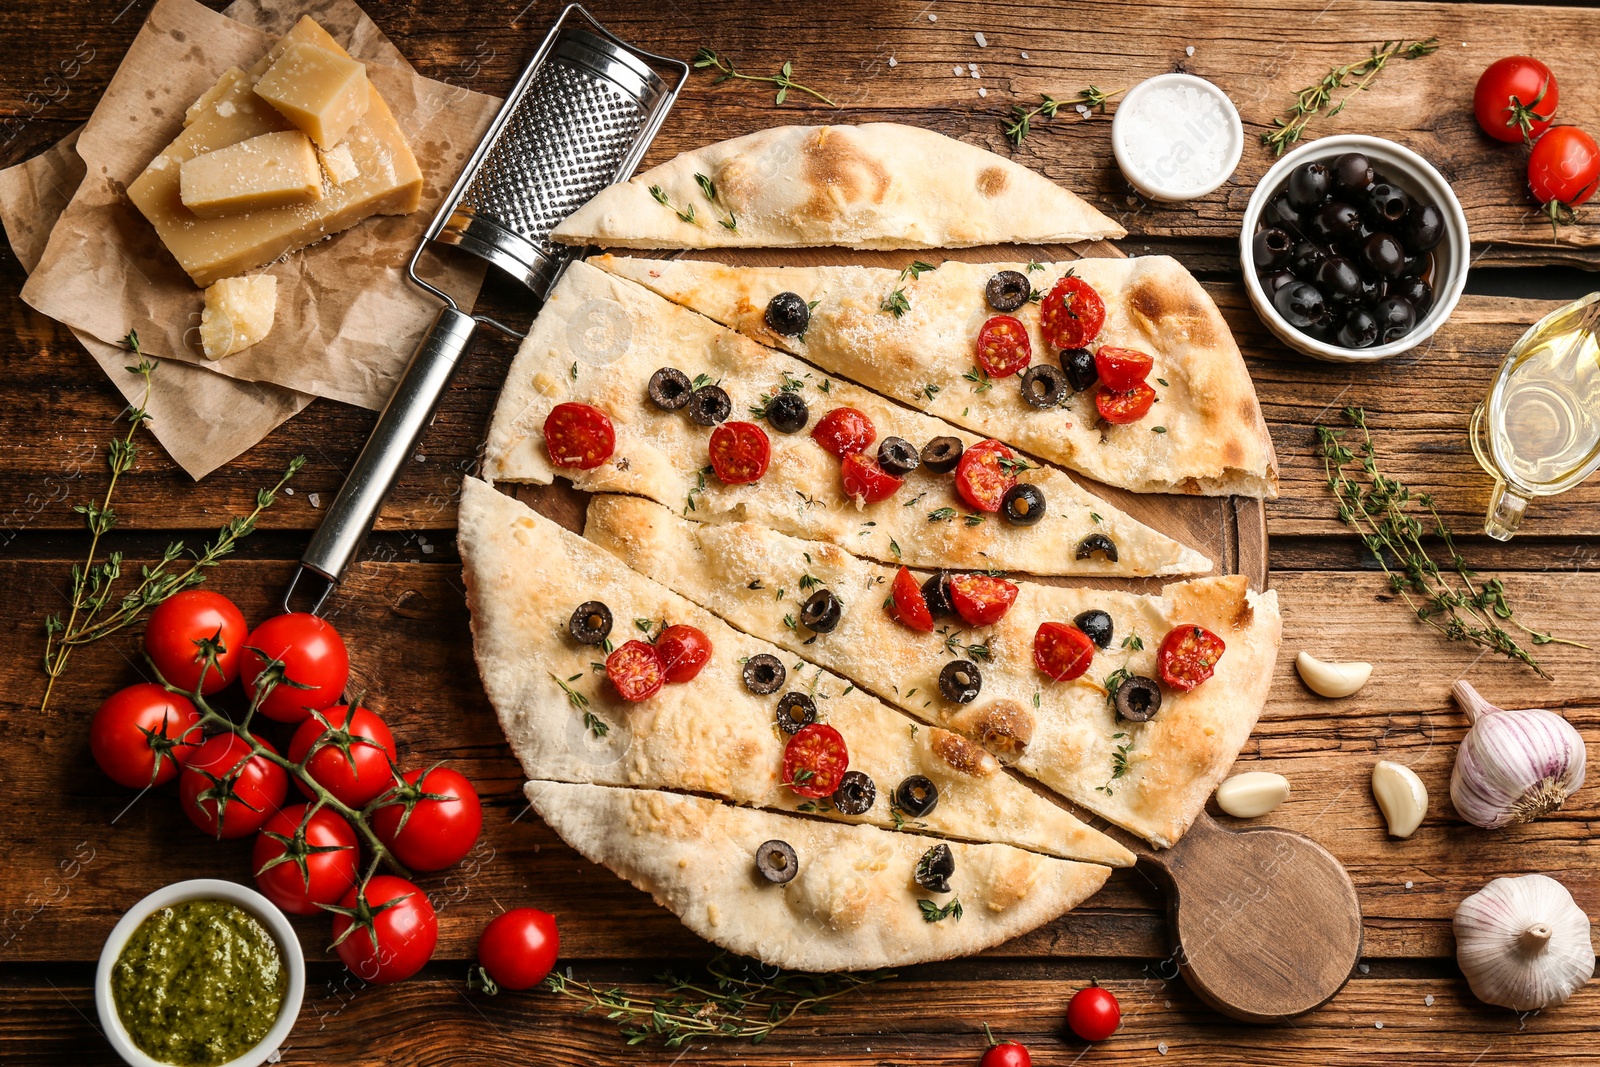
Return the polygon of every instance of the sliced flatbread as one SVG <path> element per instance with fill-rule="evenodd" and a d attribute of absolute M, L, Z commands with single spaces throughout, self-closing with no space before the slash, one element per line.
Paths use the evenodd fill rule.
<path fill-rule="evenodd" d="M 843 491 L 839 461 L 804 432 L 784 435 L 763 423 L 773 451 L 768 472 L 756 483 L 724 486 L 707 465 L 711 429 L 694 423 L 685 411 L 661 411 L 647 396 L 649 378 L 664 365 L 721 385 L 732 399 L 732 420 L 744 419 L 787 384 L 798 390 L 810 408 L 809 427 L 834 407 L 849 406 L 868 414 L 882 438 L 898 435 L 919 447 L 938 435 L 956 436 L 970 447 L 979 437 L 820 373 L 790 355 L 763 346 L 630 282 L 576 261 L 557 284 L 512 364 L 489 431 L 484 475 L 491 480 L 548 483 L 560 475 L 582 490 L 643 495 L 703 521 L 749 520 L 882 559 L 902 559 L 914 565 L 1018 570 L 1036 574 L 1159 575 L 1206 573 L 1212 565 L 1203 555 L 1137 522 L 1075 484 L 1063 471 L 1037 467 L 1019 476 L 1040 486 L 1048 505 L 1044 518 L 1032 526 L 1013 526 L 995 514 L 979 518 L 957 497 L 952 476 L 915 470 L 891 499 L 859 508 Z M 617 441 L 612 458 L 590 471 L 553 466 L 542 429 L 552 407 L 567 400 L 590 404 L 609 414 Z M 1116 563 L 1097 555 L 1079 560 L 1076 546 L 1092 533 L 1109 537 L 1117 547 Z"/>
<path fill-rule="evenodd" d="M 621 560 L 474 478 L 464 481 L 458 534 L 480 675 L 507 737 L 530 778 L 684 790 L 712 794 L 743 804 L 809 811 L 842 820 L 919 830 L 959 839 L 1005 842 L 1051 854 L 1119 866 L 1132 865 L 1134 855 L 1005 771 L 991 755 L 961 735 L 921 725 L 832 673 L 807 667 L 775 646 L 736 631 L 700 607 L 628 568 Z M 789 688 L 812 695 L 822 719 L 844 735 L 852 768 L 868 774 L 877 786 L 877 800 L 864 816 L 843 816 L 826 800 L 807 800 L 784 785 L 780 774 L 786 736 L 775 725 L 778 694 L 755 695 L 741 682 L 742 661 L 765 652 L 785 659 Z M 593 667 L 607 657 L 603 648 L 578 644 L 566 631 L 567 620 L 579 603 L 598 599 L 613 611 L 615 645 L 659 631 L 664 622 L 690 624 L 704 631 L 714 648 L 711 660 L 692 682 L 665 685 L 655 696 L 631 705 Z M 930 778 L 939 790 L 939 804 L 921 820 L 899 816 L 891 810 L 895 786 L 916 773 Z"/>
<path fill-rule="evenodd" d="M 936 839 L 729 806 L 704 798 L 662 792 L 532 780 L 524 787 L 532 807 L 572 848 L 645 891 L 699 935 L 728 950 L 777 966 L 813 972 L 873 969 L 946 959 L 990 948 L 1064 914 L 1096 892 L 1109 875 L 1109 868 L 1048 857 L 999 844 L 950 844 L 956 866 L 949 895 L 930 893 L 912 880 L 916 864 Z M 755 867 L 755 850 L 767 840 L 783 840 L 793 847 L 798 862 L 796 876 L 783 886 L 767 882 Z M 942 909 L 959 899 L 962 915 L 927 921 L 920 900 Z"/>
<path fill-rule="evenodd" d="M 1234 761 L 1263 710 L 1282 626 L 1275 593 L 1253 594 L 1242 576 L 1210 578 L 1166 586 L 1160 597 L 1022 582 L 1014 604 L 996 626 L 961 630 L 959 620 L 930 635 L 895 622 L 883 605 L 896 569 L 872 564 L 828 545 L 800 540 L 748 523 L 711 525 L 688 523 L 656 504 L 633 498 L 598 496 L 590 503 L 585 537 L 746 632 L 762 637 L 839 674 L 932 724 L 963 733 L 1068 799 L 1163 848 L 1182 835 Z M 1120 722 L 1102 687 L 1117 669 L 1154 678 L 1157 647 L 1168 632 L 1182 623 L 1202 625 L 1227 643 L 1213 676 L 1188 694 L 1165 688 L 1159 713 L 1149 723 Z M 1071 682 L 1055 682 L 1037 669 L 1033 659 L 1034 634 L 1043 621 L 1069 622 L 1093 607 L 1109 612 L 1115 629 L 1108 649 L 1097 653 L 1088 674 Z M 789 606 L 774 597 L 773 587 L 795 588 L 802 574 L 837 592 L 847 607 L 836 630 L 812 639 L 783 622 Z M 956 658 L 971 658 L 981 669 L 981 691 L 974 702 L 961 706 L 942 697 L 937 677 Z"/>
<path fill-rule="evenodd" d="M 1112 485 L 1135 491 L 1275 498 L 1277 494 L 1277 462 L 1251 379 L 1230 330 L 1204 288 L 1171 257 L 1099 258 L 1052 264 L 946 262 L 911 279 L 889 269 L 852 266 L 796 267 L 738 267 L 693 260 L 666 261 L 603 256 L 590 261 L 768 345 L 791 351 L 815 365 L 902 402 Z M 1155 359 L 1147 381 L 1159 398 L 1148 414 L 1130 425 L 1110 425 L 1098 417 L 1093 390 L 1070 394 L 1061 408 L 1040 409 L 1023 400 L 1021 375 L 976 383 L 975 342 L 985 321 L 996 314 L 985 301 L 985 283 L 1002 269 L 1020 272 L 1043 294 L 1068 270 L 1091 284 L 1106 302 L 1106 322 L 1095 343 L 1141 350 Z M 764 320 L 769 300 L 787 290 L 815 303 L 807 329 L 798 337 L 779 335 Z M 1030 301 L 1012 313 L 1029 332 L 1034 364 L 1059 362 L 1039 328 L 1040 305 Z M 899 289 L 910 306 L 899 318 L 881 308 L 886 296 Z"/>
<path fill-rule="evenodd" d="M 836 246 L 864 249 L 966 247 L 989 244 L 1066 242 L 1126 236 L 1124 229 L 1076 196 L 1033 171 L 993 153 L 924 129 L 891 123 L 873 123 L 856 126 L 779 126 L 686 152 L 623 183 L 606 188 L 556 228 L 552 237 L 559 242 L 633 248 L 783 247 Z"/>

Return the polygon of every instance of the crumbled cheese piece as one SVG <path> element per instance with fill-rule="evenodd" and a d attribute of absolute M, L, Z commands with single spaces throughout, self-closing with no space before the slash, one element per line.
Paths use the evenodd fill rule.
<path fill-rule="evenodd" d="M 200 326 L 202 349 L 207 359 L 220 359 L 249 347 L 264 339 L 270 331 L 275 315 L 277 279 L 269 274 L 220 279 L 206 290 Z"/>
<path fill-rule="evenodd" d="M 970 71 L 970 75 L 973 79 L 977 79 L 981 76 L 979 71 L 975 68 Z"/>
<path fill-rule="evenodd" d="M 347 144 L 341 144 L 327 151 L 319 151 L 318 155 L 322 166 L 332 184 L 336 186 L 342 186 L 347 182 L 359 177 L 360 171 Z"/>
<path fill-rule="evenodd" d="M 981 48 L 986 48 L 988 44 L 986 37 L 982 32 L 975 32 L 974 37 L 977 45 Z"/>

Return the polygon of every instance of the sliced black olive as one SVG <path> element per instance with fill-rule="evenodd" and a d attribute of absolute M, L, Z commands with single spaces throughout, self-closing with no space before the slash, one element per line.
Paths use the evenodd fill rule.
<path fill-rule="evenodd" d="M 876 799 L 876 787 L 871 777 L 861 771 L 847 771 L 832 795 L 833 806 L 843 815 L 863 815 L 872 808 Z"/>
<path fill-rule="evenodd" d="M 687 405 L 690 418 L 695 422 L 704 426 L 716 426 L 728 418 L 732 409 L 730 396 L 718 385 L 706 385 L 693 391 Z"/>
<path fill-rule="evenodd" d="M 968 660 L 958 659 L 950 662 L 941 671 L 938 682 L 941 694 L 947 699 L 960 704 L 967 704 L 976 698 L 981 690 L 982 682 L 981 674 L 976 664 Z"/>
<path fill-rule="evenodd" d="M 1392 227 L 1402 220 L 1411 206 L 1411 199 L 1404 191 L 1393 185 L 1385 182 L 1379 182 L 1366 192 L 1366 215 L 1376 227 Z"/>
<path fill-rule="evenodd" d="M 1115 542 L 1104 534 L 1095 533 L 1087 536 L 1080 541 L 1076 549 L 1075 558 L 1080 561 L 1090 559 L 1096 554 L 1102 554 L 1105 560 L 1112 563 L 1118 562 L 1118 552 Z"/>
<path fill-rule="evenodd" d="M 1335 190 L 1351 196 L 1364 192 L 1372 183 L 1374 179 L 1373 169 L 1368 158 L 1363 153 L 1352 152 L 1341 155 L 1334 160 L 1331 168 Z"/>
<path fill-rule="evenodd" d="M 932 812 L 937 805 L 939 797 L 938 789 L 930 779 L 921 775 L 912 775 L 903 780 L 896 789 L 894 802 L 896 807 L 913 818 L 921 818 Z"/>
<path fill-rule="evenodd" d="M 917 884 L 928 891 L 941 894 L 952 892 L 949 880 L 955 872 L 955 863 L 952 851 L 948 844 L 940 843 L 927 850 L 920 858 L 915 868 L 914 877 Z"/>
<path fill-rule="evenodd" d="M 918 450 L 909 442 L 901 438 L 892 436 L 886 438 L 880 443 L 877 454 L 878 466 L 887 473 L 896 477 L 904 477 L 917 469 L 921 462 Z"/>
<path fill-rule="evenodd" d="M 837 627 L 842 615 L 842 605 L 837 596 L 827 589 L 821 589 L 812 595 L 802 607 L 800 618 L 801 623 L 814 632 L 823 634 L 831 632 Z"/>
<path fill-rule="evenodd" d="M 1363 307 L 1358 307 L 1351 310 L 1345 317 L 1336 335 L 1337 343 L 1342 347 L 1354 349 L 1369 347 L 1377 342 L 1379 334 L 1378 323 L 1371 311 Z"/>
<path fill-rule="evenodd" d="M 794 292 L 783 292 L 774 296 L 769 302 L 765 315 L 766 324 L 777 333 L 786 336 L 796 336 L 804 332 L 809 324 L 810 310 L 806 301 Z"/>
<path fill-rule="evenodd" d="M 1414 205 L 1406 214 L 1400 229 L 1400 236 L 1407 250 L 1414 254 L 1429 251 L 1438 245 L 1444 233 L 1444 218 L 1439 208 L 1431 204 Z"/>
<path fill-rule="evenodd" d="M 921 465 L 934 473 L 942 474 L 951 472 L 959 461 L 964 449 L 962 442 L 957 437 L 941 436 L 932 439 L 923 448 L 921 454 Z"/>
<path fill-rule="evenodd" d="M 693 391 L 690 379 L 684 372 L 672 367 L 661 367 L 651 377 L 648 384 L 648 393 L 652 402 L 664 411 L 676 411 L 688 404 Z"/>
<path fill-rule="evenodd" d="M 769 882 L 781 885 L 790 882 L 798 874 L 798 861 L 796 853 L 792 846 L 783 840 L 773 839 L 761 843 L 757 848 L 755 856 L 757 870 Z"/>
<path fill-rule="evenodd" d="M 1414 307 L 1405 298 L 1398 296 L 1388 296 L 1378 302 L 1373 312 L 1380 330 L 1381 340 L 1385 343 L 1400 339 L 1410 332 L 1415 324 L 1416 316 Z"/>
<path fill-rule="evenodd" d="M 988 280 L 985 291 L 986 300 L 994 310 L 1002 312 L 1011 312 L 1023 306 L 1028 300 L 1032 291 L 1031 283 L 1025 275 L 1019 272 L 1007 270 L 996 273 Z"/>
<path fill-rule="evenodd" d="M 776 718 L 778 726 L 787 734 L 794 735 L 803 727 L 817 721 L 817 707 L 815 701 L 809 695 L 796 691 L 789 691 L 782 696 L 777 705 Z"/>
<path fill-rule="evenodd" d="M 1115 710 L 1119 718 L 1129 721 L 1143 722 L 1151 720 L 1160 709 L 1162 701 L 1160 686 L 1154 679 L 1142 676 L 1129 676 L 1118 686 L 1114 699 Z"/>
<path fill-rule="evenodd" d="M 752 693 L 763 695 L 771 694 L 781 688 L 786 679 L 786 669 L 778 658 L 770 654 L 759 654 L 748 659 L 743 666 L 742 674 L 744 683 Z"/>
<path fill-rule="evenodd" d="M 1021 526 L 1029 526 L 1037 523 L 1045 516 L 1046 504 L 1044 493 L 1037 485 L 1030 483 L 1019 483 L 1006 491 L 1002 499 L 1001 512 L 1011 524 Z"/>
<path fill-rule="evenodd" d="M 1381 277 L 1390 278 L 1397 278 L 1403 273 L 1405 265 L 1405 253 L 1400 241 L 1389 233 L 1375 233 L 1362 244 L 1360 252 L 1362 261 L 1372 272 Z"/>
<path fill-rule="evenodd" d="M 796 433 L 804 429 L 809 419 L 808 405 L 798 392 L 790 391 L 780 391 L 766 404 L 766 420 L 777 431 L 788 434 Z"/>
<path fill-rule="evenodd" d="M 1113 637 L 1114 624 L 1110 614 L 1100 609 L 1091 609 L 1081 613 L 1074 618 L 1074 625 L 1088 636 L 1095 645 L 1102 649 L 1108 648 Z"/>
<path fill-rule="evenodd" d="M 952 615 L 955 611 L 950 597 L 951 575 L 948 571 L 940 571 L 928 578 L 921 587 L 921 591 L 931 615 L 935 618 Z"/>
<path fill-rule="evenodd" d="M 1318 206 L 1330 192 L 1332 184 L 1331 176 L 1326 166 L 1316 161 L 1310 161 L 1292 171 L 1286 185 L 1286 194 L 1290 204 L 1303 211 Z"/>
<path fill-rule="evenodd" d="M 1252 243 L 1252 253 L 1254 265 L 1261 270 L 1274 270 L 1287 265 L 1291 257 L 1293 245 L 1290 235 L 1284 230 L 1274 227 L 1258 231 L 1254 236 Z"/>
<path fill-rule="evenodd" d="M 1273 296 L 1273 306 L 1288 324 L 1298 329 L 1303 329 L 1323 321 L 1327 316 L 1326 300 L 1320 290 L 1305 281 L 1282 287 Z"/>
<path fill-rule="evenodd" d="M 1092 387 L 1098 379 L 1098 372 L 1092 352 L 1085 348 L 1062 350 L 1060 357 L 1062 368 L 1071 387 L 1078 392 L 1082 392 Z"/>
<path fill-rule="evenodd" d="M 1029 368 L 1021 377 L 1021 395 L 1030 406 L 1041 409 L 1050 409 L 1058 406 L 1066 397 L 1070 388 L 1065 373 L 1051 364 L 1041 363 Z"/>
<path fill-rule="evenodd" d="M 570 635 L 582 645 L 601 645 L 605 640 L 613 628 L 613 617 L 611 611 L 604 603 L 597 601 L 589 601 L 578 606 L 569 618 L 568 628 Z"/>

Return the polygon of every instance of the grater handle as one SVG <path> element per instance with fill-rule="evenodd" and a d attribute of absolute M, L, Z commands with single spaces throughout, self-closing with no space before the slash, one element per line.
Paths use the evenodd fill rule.
<path fill-rule="evenodd" d="M 283 606 L 287 613 L 301 578 L 309 573 L 324 582 L 316 597 L 312 611 L 319 614 L 326 599 L 356 555 L 376 519 L 384 499 L 431 419 L 432 413 L 457 364 L 471 345 L 476 319 L 450 306 L 444 307 L 423 336 L 376 425 L 307 548 L 285 594 Z"/>

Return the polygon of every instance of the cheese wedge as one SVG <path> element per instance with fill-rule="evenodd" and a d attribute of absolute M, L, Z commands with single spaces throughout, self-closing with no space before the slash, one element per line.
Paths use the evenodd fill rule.
<path fill-rule="evenodd" d="M 283 52 L 255 85 L 254 92 L 299 128 L 320 148 L 326 150 L 338 144 L 367 111 L 371 94 L 364 64 L 310 44 L 295 42 Z"/>
<path fill-rule="evenodd" d="M 200 332 L 203 353 L 210 360 L 220 359 L 249 347 L 263 340 L 270 331 L 275 316 L 277 279 L 272 274 L 221 279 L 206 290 Z"/>
<path fill-rule="evenodd" d="M 258 136 L 187 160 L 180 166 L 180 195 L 183 205 L 200 218 L 214 219 L 262 209 L 313 202 L 323 197 L 322 172 L 309 137 L 298 131 L 285 131 Z"/>

